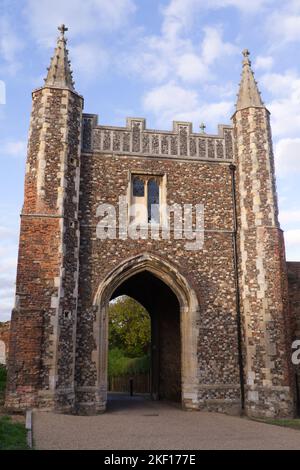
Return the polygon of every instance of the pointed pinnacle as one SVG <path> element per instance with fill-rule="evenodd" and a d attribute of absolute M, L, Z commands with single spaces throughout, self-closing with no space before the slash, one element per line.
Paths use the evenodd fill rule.
<path fill-rule="evenodd" d="M 242 53 L 244 57 L 243 61 L 242 78 L 240 84 L 237 103 L 236 108 L 238 110 L 250 107 L 263 107 L 263 103 L 257 86 L 257 83 L 254 77 L 254 74 L 251 68 L 251 62 L 249 58 L 250 54 L 249 49 L 244 49 Z"/>
<path fill-rule="evenodd" d="M 62 88 L 66 88 L 74 90 L 73 86 L 72 77 L 70 66 L 71 62 L 67 60 L 68 56 L 68 51 L 66 48 L 66 40 L 64 36 L 65 32 L 69 29 L 63 24 L 58 28 L 61 33 L 60 37 L 57 39 L 57 43 L 54 55 L 51 59 L 50 67 L 48 68 L 48 72 L 46 80 L 46 84 L 50 86 L 56 86 Z"/>

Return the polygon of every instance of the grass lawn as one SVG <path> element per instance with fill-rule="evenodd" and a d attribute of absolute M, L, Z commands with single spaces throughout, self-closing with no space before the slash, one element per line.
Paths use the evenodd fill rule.
<path fill-rule="evenodd" d="M 27 433 L 23 422 L 17 422 L 18 421 L 23 421 L 23 418 L 19 416 L 14 416 L 12 417 L 1 414 L 3 412 L 2 408 L 4 403 L 4 396 L 6 381 L 6 368 L 0 364 L 0 451 L 3 450 L 28 450 L 29 448 L 26 441 L 26 437 Z"/>
<path fill-rule="evenodd" d="M 267 418 L 265 419 L 256 419 L 256 421 L 263 422 L 267 424 L 270 424 L 280 426 L 287 427 L 300 430 L 300 419 L 277 419 Z"/>
<path fill-rule="evenodd" d="M 17 422 L 12 421 L 11 417 L 7 416 L 0 416 L 0 450 L 29 450 L 26 440 L 26 430 L 24 424 Z"/>

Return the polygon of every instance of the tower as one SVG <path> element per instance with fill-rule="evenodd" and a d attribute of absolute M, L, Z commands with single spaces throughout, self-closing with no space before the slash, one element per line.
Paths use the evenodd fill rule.
<path fill-rule="evenodd" d="M 233 120 L 235 143 L 236 184 L 237 200 L 240 301 L 244 340 L 245 405 L 247 414 L 254 416 L 286 416 L 291 414 L 293 406 L 292 399 L 289 348 L 289 314 L 287 294 L 287 282 L 283 234 L 279 226 L 270 122 L 270 115 L 263 103 L 251 67 L 248 50 L 244 50 L 243 69 L 236 109 Z"/>
<path fill-rule="evenodd" d="M 16 288 L 16 300 L 12 315 L 8 383 L 6 398 L 6 407 L 25 409 L 36 405 L 69 410 L 74 405 L 74 376 L 77 293 L 79 234 L 78 219 L 81 130 L 83 99 L 74 89 L 65 35 L 67 28 L 63 25 L 58 28 L 60 33 L 44 86 L 34 91 L 32 95 L 32 106 L 26 167 L 24 204 L 22 210 Z"/>

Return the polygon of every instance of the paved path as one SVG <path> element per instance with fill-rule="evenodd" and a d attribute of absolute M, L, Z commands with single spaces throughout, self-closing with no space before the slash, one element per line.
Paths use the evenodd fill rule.
<path fill-rule="evenodd" d="M 252 421 L 245 418 L 233 417 L 215 413 L 199 412 L 186 412 L 174 406 L 165 403 L 146 400 L 141 397 L 127 398 L 115 396 L 109 403 L 108 411 L 102 415 L 85 417 L 58 414 L 43 412 L 35 412 L 33 419 L 33 432 L 36 449 L 144 449 L 149 450 L 164 449 L 300 449 L 300 431 L 285 428 Z"/>

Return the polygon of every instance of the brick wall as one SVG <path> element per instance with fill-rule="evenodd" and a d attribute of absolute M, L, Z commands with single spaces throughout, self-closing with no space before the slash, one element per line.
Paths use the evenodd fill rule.
<path fill-rule="evenodd" d="M 199 399 L 203 406 L 210 406 L 214 409 L 225 409 L 240 402 L 236 315 L 235 280 L 232 237 L 233 223 L 233 206 L 229 165 L 204 162 L 165 160 L 154 158 L 131 158 L 127 156 L 107 155 L 95 153 L 81 156 L 80 214 L 81 239 L 80 246 L 80 266 L 77 337 L 76 382 L 79 387 L 94 387 L 97 381 L 96 348 L 93 331 L 97 313 L 93 310 L 93 300 L 100 283 L 111 270 L 130 257 L 145 252 L 150 252 L 172 263 L 194 288 L 199 299 L 201 323 L 198 351 L 200 379 L 195 377 L 199 382 Z M 205 237 L 204 248 L 198 251 L 186 251 L 185 246 L 186 240 L 100 240 L 96 238 L 96 226 L 100 219 L 96 215 L 97 208 L 101 202 L 117 205 L 119 195 L 126 195 L 129 181 L 129 173 L 137 170 L 159 172 L 166 175 L 167 183 L 167 203 L 203 203 L 205 207 Z M 91 399 L 91 395 L 80 394 L 80 402 Z"/>
<path fill-rule="evenodd" d="M 77 223 L 77 211 L 79 192 L 79 154 L 81 139 L 81 119 L 82 99 L 78 95 L 67 90 L 45 87 L 34 92 L 30 126 L 25 181 L 25 195 L 21 218 L 20 238 L 16 288 L 16 303 L 12 315 L 12 332 L 10 344 L 8 384 L 6 403 L 7 408 L 24 408 L 38 404 L 45 406 L 53 406 L 62 401 L 57 388 L 63 387 L 68 393 L 74 399 L 74 338 L 76 324 L 77 278 L 79 233 Z M 67 398 L 62 406 L 68 406 L 72 398 Z"/>

